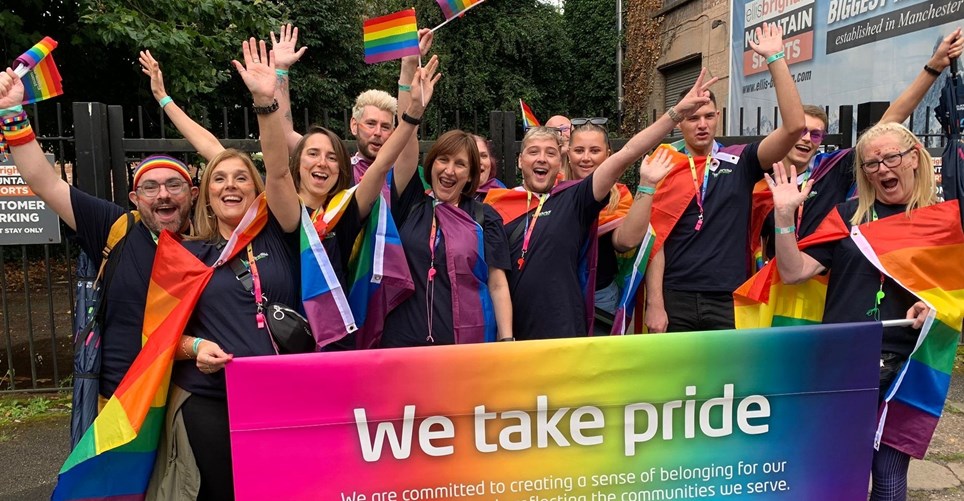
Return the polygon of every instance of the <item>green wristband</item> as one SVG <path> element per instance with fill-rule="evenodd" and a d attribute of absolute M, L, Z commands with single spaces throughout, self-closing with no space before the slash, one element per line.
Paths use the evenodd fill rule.
<path fill-rule="evenodd" d="M 781 51 L 777 53 L 770 56 L 766 59 L 766 61 L 768 65 L 773 63 L 778 60 L 785 57 L 785 55 L 784 51 Z"/>
<path fill-rule="evenodd" d="M 277 76 L 284 77 L 288 76 L 289 75 L 289 71 L 284 69 L 276 69 L 275 71 Z"/>
<path fill-rule="evenodd" d="M 18 104 L 11 107 L 7 108 L 0 109 L 0 116 L 12 115 L 17 114 L 23 112 L 23 105 Z"/>
<path fill-rule="evenodd" d="M 656 193 L 656 188 L 652 187 L 640 185 L 637 188 L 637 193 L 639 193 L 652 196 Z"/>
<path fill-rule="evenodd" d="M 198 349 L 200 344 L 203 340 L 202 338 L 196 337 L 192 345 L 192 349 L 196 357 L 198 354 Z"/>
<path fill-rule="evenodd" d="M 411 85 L 407 85 L 399 83 L 398 88 L 399 92 L 410 92 L 411 90 Z"/>
<path fill-rule="evenodd" d="M 787 227 L 775 227 L 775 234 L 781 235 L 784 234 L 794 234 L 795 232 L 795 225 L 791 225 Z"/>
<path fill-rule="evenodd" d="M 163 108 L 168 104 L 169 104 L 174 101 L 173 100 L 169 95 L 162 98 L 158 101 L 159 107 Z"/>

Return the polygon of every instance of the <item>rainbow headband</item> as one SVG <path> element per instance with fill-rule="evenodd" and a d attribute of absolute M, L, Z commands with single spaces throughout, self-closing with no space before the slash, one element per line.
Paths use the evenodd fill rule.
<path fill-rule="evenodd" d="M 192 186 L 192 180 L 186 165 L 182 162 L 174 158 L 163 155 L 154 155 L 146 158 L 140 163 L 135 173 L 132 186 L 137 187 L 143 174 L 150 170 L 157 168 L 165 168 L 175 170 Z"/>

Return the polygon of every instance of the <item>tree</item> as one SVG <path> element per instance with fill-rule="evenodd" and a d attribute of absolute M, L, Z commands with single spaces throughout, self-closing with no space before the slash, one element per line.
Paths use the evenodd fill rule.
<path fill-rule="evenodd" d="M 616 71 L 616 49 L 621 41 L 617 33 L 616 0 L 566 0 L 564 15 L 567 36 L 572 42 L 572 63 L 569 77 L 572 92 L 569 97 L 569 111 L 574 116 L 594 116 L 598 114 L 614 118 L 617 112 Z"/>

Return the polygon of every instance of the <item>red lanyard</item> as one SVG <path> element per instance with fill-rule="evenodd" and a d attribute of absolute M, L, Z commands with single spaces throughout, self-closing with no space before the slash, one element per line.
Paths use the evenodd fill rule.
<path fill-rule="evenodd" d="M 525 222 L 525 232 L 521 255 L 518 261 L 519 271 L 524 267 L 525 259 L 536 223 L 542 211 L 543 206 L 545 202 L 549 197 L 549 194 L 543 194 L 539 196 L 539 202 L 535 211 L 535 213 L 531 218 L 527 215 Z M 527 190 L 527 210 L 531 204 L 532 192 Z"/>
<path fill-rule="evenodd" d="M 436 214 L 436 207 L 440 202 L 432 198 L 432 221 L 428 244 L 430 252 L 430 264 L 427 276 L 426 299 L 426 312 L 428 333 L 426 341 L 434 344 L 433 330 L 434 310 L 433 306 L 434 302 L 434 278 L 436 274 L 435 263 L 435 258 L 437 246 L 439 242 L 438 225 L 438 220 Z"/>
<path fill-rule="evenodd" d="M 709 156 L 704 163 L 704 174 L 701 188 L 697 176 L 696 167 L 692 155 L 687 154 L 688 159 L 694 185 L 696 192 L 696 199 L 699 210 L 698 220 L 695 226 L 695 231 L 700 231 L 704 221 L 704 208 L 703 203 L 705 199 L 708 184 L 709 170 Z"/>

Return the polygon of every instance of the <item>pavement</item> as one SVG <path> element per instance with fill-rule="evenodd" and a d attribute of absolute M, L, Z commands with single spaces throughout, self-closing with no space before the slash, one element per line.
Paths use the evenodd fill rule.
<path fill-rule="evenodd" d="M 61 415 L 11 426 L 0 428 L 0 501 L 19 501 L 48 500 L 56 482 L 57 473 L 69 453 L 69 416 Z M 912 461 L 909 474 L 909 501 L 964 501 L 964 377 L 958 375 L 953 378 L 945 409 L 925 459 Z"/>

